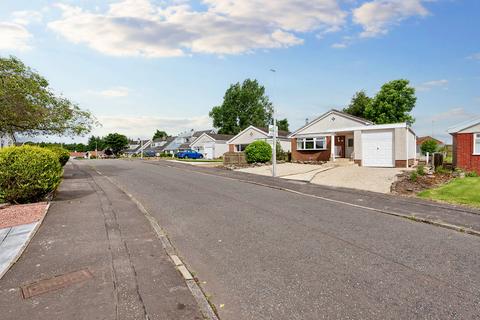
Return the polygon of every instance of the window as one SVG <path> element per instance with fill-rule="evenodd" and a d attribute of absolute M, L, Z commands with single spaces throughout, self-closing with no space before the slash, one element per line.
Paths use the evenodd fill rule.
<path fill-rule="evenodd" d="M 354 147 L 354 139 L 352 138 L 348 138 L 347 143 L 347 147 L 352 148 Z"/>
<path fill-rule="evenodd" d="M 480 155 L 480 133 L 476 133 L 473 135 L 474 139 L 473 138 L 474 142 L 473 154 L 476 155 Z"/>
<path fill-rule="evenodd" d="M 236 151 L 238 152 L 245 151 L 245 150 L 248 145 L 249 144 L 238 144 L 240 145 L 236 145 Z"/>
<path fill-rule="evenodd" d="M 297 150 L 326 150 L 327 148 L 326 138 L 327 137 L 323 136 L 322 137 L 306 138 L 298 138 L 297 141 Z"/>

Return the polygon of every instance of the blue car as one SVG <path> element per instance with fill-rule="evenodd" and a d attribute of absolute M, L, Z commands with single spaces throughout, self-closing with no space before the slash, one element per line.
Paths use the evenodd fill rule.
<path fill-rule="evenodd" d="M 200 153 L 196 151 L 192 150 L 187 150 L 185 151 L 181 151 L 176 154 L 176 157 L 180 159 L 202 159 L 203 157 L 204 156 Z"/>

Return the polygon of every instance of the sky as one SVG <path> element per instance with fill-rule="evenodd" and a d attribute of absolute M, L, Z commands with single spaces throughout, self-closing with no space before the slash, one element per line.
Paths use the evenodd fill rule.
<path fill-rule="evenodd" d="M 208 114 L 212 107 L 221 104 L 225 91 L 232 84 L 253 77 L 266 87 L 266 91 L 276 107 L 278 118 L 288 118 L 292 131 L 332 108 L 343 109 L 357 90 L 364 90 L 372 97 L 386 81 L 407 78 L 416 89 L 417 101 L 413 114 L 415 118 L 414 129 L 419 136 L 431 135 L 450 142 L 447 127 L 480 115 L 480 0 L 199 0 L 44 1 L 0 1 L 0 56 L 15 55 L 48 79 L 53 89 L 92 112 L 102 125 L 94 130 L 95 136 L 118 131 L 134 139 L 150 137 L 157 128 L 174 135 L 186 130 L 210 128 L 212 124 Z M 62 139 L 79 142 L 87 138 Z"/>

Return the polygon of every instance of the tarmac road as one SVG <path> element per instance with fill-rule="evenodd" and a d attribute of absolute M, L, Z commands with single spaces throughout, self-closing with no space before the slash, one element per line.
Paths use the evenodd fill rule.
<path fill-rule="evenodd" d="M 189 268 L 198 278 L 202 287 L 217 309 L 221 319 L 476 319 L 480 318 L 480 237 L 400 218 L 365 209 L 230 179 L 193 167 L 186 169 L 160 161 L 95 160 L 75 162 L 82 167 L 91 166 L 131 193 L 158 221 Z M 379 196 L 378 205 L 387 200 Z M 421 210 L 437 210 L 433 207 Z"/>

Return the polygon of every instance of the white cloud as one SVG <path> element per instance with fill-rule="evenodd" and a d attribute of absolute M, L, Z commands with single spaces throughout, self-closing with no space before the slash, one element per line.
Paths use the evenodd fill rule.
<path fill-rule="evenodd" d="M 43 16 L 40 12 L 34 11 L 30 11 L 27 10 L 23 11 L 16 11 L 12 13 L 12 21 L 17 24 L 23 25 L 27 25 L 31 23 L 38 23 L 42 21 Z"/>
<path fill-rule="evenodd" d="M 434 88 L 442 88 L 446 89 L 449 82 L 445 79 L 440 79 L 442 80 L 433 80 L 422 83 L 420 85 L 416 86 L 416 89 L 419 91 L 428 91 Z"/>
<path fill-rule="evenodd" d="M 471 113 L 466 111 L 465 109 L 461 107 L 456 107 L 458 108 L 453 108 L 443 112 L 431 116 L 430 121 L 434 121 L 437 122 L 449 120 L 450 121 L 454 121 L 465 120 L 470 118 L 475 115 Z"/>
<path fill-rule="evenodd" d="M 425 16 L 429 14 L 428 10 L 423 5 L 421 0 L 374 0 L 365 3 L 353 10 L 353 22 L 362 26 L 363 32 L 359 35 L 362 37 L 374 37 L 380 35 L 386 34 L 391 26 L 400 22 L 401 21 L 414 16 Z"/>
<path fill-rule="evenodd" d="M 347 44 L 342 42 L 338 42 L 340 43 L 335 43 L 330 46 L 333 48 L 342 49 L 347 47 Z"/>
<path fill-rule="evenodd" d="M 24 51 L 30 49 L 29 41 L 31 40 L 32 36 L 30 32 L 22 25 L 16 23 L 10 22 L 0 22 L 0 50 L 13 50 Z"/>
<path fill-rule="evenodd" d="M 105 97 L 112 98 L 125 97 L 129 95 L 130 91 L 130 89 L 126 87 L 114 87 L 100 91 L 90 91 L 91 93 L 100 95 Z"/>
<path fill-rule="evenodd" d="M 170 134 L 177 134 L 184 131 L 193 129 L 196 130 L 208 129 L 212 127 L 211 119 L 206 115 L 202 116 L 190 117 L 166 117 L 144 116 L 140 117 L 132 116 L 99 116 L 98 119 L 103 126 L 94 130 L 93 134 L 98 135 L 105 135 L 109 133 L 116 132 L 124 134 L 131 138 L 142 138 L 151 137 L 156 130 L 159 129 L 163 130 Z"/>
<path fill-rule="evenodd" d="M 475 60 L 479 60 L 480 62 L 480 52 L 476 52 L 478 53 L 475 53 L 467 57 L 469 59 Z"/>
<path fill-rule="evenodd" d="M 174 1 L 162 7 L 155 5 L 149 0 L 125 0 L 108 5 L 108 10 L 91 12 L 78 7 L 64 4 L 56 5 L 62 12 L 62 18 L 47 24 L 50 28 L 70 41 L 77 44 L 82 43 L 104 54 L 119 56 L 172 57 L 195 53 L 230 54 L 248 53 L 258 49 L 280 48 L 298 45 L 304 43 L 299 34 L 312 31 L 327 32 L 340 29 L 345 23 L 346 14 L 338 5 L 336 0 L 313 0 L 309 1 L 295 0 L 204 0 L 205 11 L 195 10 L 184 1 Z"/>

